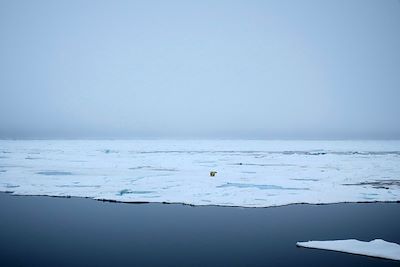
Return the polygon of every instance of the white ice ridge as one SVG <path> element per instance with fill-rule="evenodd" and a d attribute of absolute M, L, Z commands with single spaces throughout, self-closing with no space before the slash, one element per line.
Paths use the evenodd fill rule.
<path fill-rule="evenodd" d="M 22 195 L 74 196 L 129 202 L 159 202 L 248 207 L 265 207 L 299 203 L 318 203 L 400 201 L 400 141 L 303 141 L 211 140 L 207 141 L 135 140 L 51 140 L 22 141 L 0 140 L 0 190 Z M 210 171 L 218 171 L 215 177 L 210 177 Z"/>
<path fill-rule="evenodd" d="M 360 241 L 355 239 L 350 239 L 348 240 L 319 241 L 297 242 L 297 246 L 308 248 L 312 248 L 342 252 L 362 255 L 383 258 L 400 261 L 400 244 L 388 242 L 381 239 L 377 239 L 367 242 Z"/>

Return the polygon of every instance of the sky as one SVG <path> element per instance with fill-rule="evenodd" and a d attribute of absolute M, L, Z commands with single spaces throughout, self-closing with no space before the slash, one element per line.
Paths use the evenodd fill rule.
<path fill-rule="evenodd" d="M 400 139 L 400 2 L 396 0 L 267 1 L 247 0 L 140 1 L 130 0 L 103 1 L 99 0 L 36 0 L 0 0 L 0 139 L 89 138 L 172 138 L 279 139 Z"/>

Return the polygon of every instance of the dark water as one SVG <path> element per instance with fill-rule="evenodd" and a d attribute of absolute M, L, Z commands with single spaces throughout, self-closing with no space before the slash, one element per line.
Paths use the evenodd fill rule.
<path fill-rule="evenodd" d="M 194 207 L 181 205 L 109 203 L 77 198 L 66 199 L 62 198 L 15 196 L 0 192 L 0 266 L 400 266 L 399 262 L 335 252 L 298 248 L 294 245 L 298 241 L 357 238 L 368 241 L 375 238 L 400 243 L 400 204 L 355 204 L 315 205 L 294 205 L 276 208 L 252 208 Z"/>

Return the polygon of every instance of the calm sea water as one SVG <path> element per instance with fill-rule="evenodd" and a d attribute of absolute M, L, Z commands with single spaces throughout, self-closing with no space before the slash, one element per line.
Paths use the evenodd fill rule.
<path fill-rule="evenodd" d="M 343 204 L 321 205 L 295 205 L 273 208 L 192 207 L 183 205 L 110 203 L 78 198 L 63 198 L 16 196 L 0 192 L 0 266 L 399 266 L 399 262 L 335 252 L 297 248 L 295 242 L 300 241 L 356 238 L 364 241 L 379 238 L 389 241 L 400 243 L 400 203 Z"/>

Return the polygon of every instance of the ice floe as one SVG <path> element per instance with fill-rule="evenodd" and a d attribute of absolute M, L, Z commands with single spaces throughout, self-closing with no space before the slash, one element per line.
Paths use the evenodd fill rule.
<path fill-rule="evenodd" d="M 400 261 L 400 244 L 388 242 L 381 239 L 376 239 L 369 242 L 365 242 L 354 239 L 350 239 L 348 240 L 319 241 L 297 242 L 297 246 L 301 247 L 328 250 L 336 251 L 354 254 L 383 258 Z"/>
<path fill-rule="evenodd" d="M 0 190 L 22 195 L 74 196 L 129 202 L 158 202 L 181 203 L 196 205 L 214 205 L 256 207 L 265 207 L 299 203 L 313 203 L 400 201 L 400 141 L 300 141 L 212 140 L 208 141 L 134 140 L 51 140 L 22 141 L 0 140 L 0 147 L 0 174 Z M 216 175 L 212 178 L 209 171 L 217 171 Z"/>

